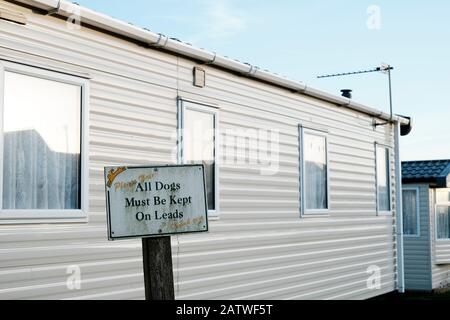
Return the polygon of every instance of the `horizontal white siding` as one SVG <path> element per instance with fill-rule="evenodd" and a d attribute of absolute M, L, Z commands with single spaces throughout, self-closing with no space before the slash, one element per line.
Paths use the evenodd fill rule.
<path fill-rule="evenodd" d="M 90 201 L 89 223 L 83 224 L 35 225 L 0 226 L 0 298 L 137 299 L 144 297 L 140 241 L 133 240 L 110 243 L 106 239 L 103 166 L 123 164 L 134 165 L 174 162 L 173 152 L 176 148 L 176 97 L 180 96 L 219 105 L 220 131 L 239 128 L 274 129 L 280 132 L 279 171 L 273 175 L 264 175 L 250 166 L 225 163 L 220 166 L 220 220 L 211 222 L 209 234 L 172 237 L 176 297 L 182 299 L 307 299 L 361 299 L 395 290 L 395 216 L 376 216 L 374 141 L 393 145 L 393 132 L 389 126 L 372 127 L 372 119 L 365 115 L 206 66 L 207 86 L 200 89 L 192 86 L 192 62 L 84 28 L 78 31 L 65 28 L 65 22 L 56 18 L 32 14 L 29 10 L 0 2 L 27 14 L 28 24 L 24 27 L 0 21 L 0 56 L 87 74 L 91 76 L 89 169 Z M 330 216 L 299 218 L 298 124 L 319 125 L 328 130 L 330 165 Z M 81 290 L 69 290 L 66 285 L 68 266 L 80 266 L 82 278 Z M 367 268 L 372 265 L 380 266 L 381 290 L 367 289 Z M 234 146 L 234 141 L 221 141 L 220 150 Z"/>
<path fill-rule="evenodd" d="M 436 193 L 435 189 L 430 189 L 429 193 L 432 200 L 430 203 L 430 207 L 429 209 L 431 213 L 430 218 L 430 222 L 431 228 L 430 228 L 432 243 L 432 280 L 433 289 L 445 288 L 450 287 L 450 240 L 436 240 L 436 213 L 435 209 L 436 199 Z"/>

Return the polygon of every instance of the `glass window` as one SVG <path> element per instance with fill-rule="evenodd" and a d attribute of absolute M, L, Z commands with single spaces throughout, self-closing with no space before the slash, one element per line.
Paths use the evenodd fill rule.
<path fill-rule="evenodd" d="M 3 137 L 3 172 L 2 209 L 81 209 L 80 175 L 81 163 L 80 159 L 81 143 L 81 108 L 82 88 L 79 86 L 9 71 L 4 71 Z"/>
<path fill-rule="evenodd" d="M 390 177 L 389 148 L 381 146 L 376 146 L 376 164 L 377 198 L 377 208 L 379 212 L 386 212 L 391 211 L 390 196 Z"/>
<path fill-rule="evenodd" d="M 318 133 L 312 133 L 308 131 L 303 133 L 303 164 L 304 172 L 303 176 L 304 182 L 304 207 L 306 211 L 311 210 L 324 210 L 328 209 L 328 194 L 327 151 L 327 137 Z"/>
<path fill-rule="evenodd" d="M 183 139 L 183 162 L 189 164 L 203 164 L 205 169 L 206 188 L 208 209 L 210 212 L 216 210 L 216 152 L 215 148 L 216 130 L 216 114 L 213 108 L 203 107 L 188 107 L 192 104 L 184 103 L 185 107 L 183 113 L 184 122 Z"/>
<path fill-rule="evenodd" d="M 438 189 L 436 192 L 436 203 L 437 201 L 436 210 L 436 219 L 437 239 L 450 239 L 450 189 Z"/>
<path fill-rule="evenodd" d="M 419 226 L 418 195 L 416 189 L 404 189 L 402 194 L 403 212 L 403 233 L 406 235 L 419 235 Z"/>
<path fill-rule="evenodd" d="M 437 190 L 436 197 L 437 203 L 450 203 L 450 189 L 440 189 L 442 190 Z"/>

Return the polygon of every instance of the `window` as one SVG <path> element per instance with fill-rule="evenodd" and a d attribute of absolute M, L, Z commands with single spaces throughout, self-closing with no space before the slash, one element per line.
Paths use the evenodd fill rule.
<path fill-rule="evenodd" d="M 181 137 L 181 142 L 180 147 L 181 163 L 186 164 L 203 164 L 205 169 L 205 175 L 207 196 L 208 216 L 218 216 L 218 190 L 217 135 L 218 116 L 216 108 L 185 101 L 180 101 L 181 107 L 180 119 Z"/>
<path fill-rule="evenodd" d="M 327 145 L 327 137 L 326 133 L 321 131 L 308 129 L 300 127 L 301 165 L 301 197 L 304 201 L 301 201 L 303 214 L 314 214 L 327 213 L 329 206 L 328 160 Z"/>
<path fill-rule="evenodd" d="M 436 223 L 437 239 L 450 239 L 450 189 L 436 189 Z"/>
<path fill-rule="evenodd" d="M 402 195 L 403 219 L 403 231 L 404 235 L 411 236 L 419 236 L 419 220 L 420 218 L 419 213 L 419 209 L 418 188 L 404 188 Z"/>
<path fill-rule="evenodd" d="M 0 220 L 9 219 L 55 219 L 86 218 L 86 187 L 83 173 L 85 169 L 82 136 L 82 109 L 86 88 L 86 82 L 78 78 L 44 70 L 10 63 L 1 63 L 0 67 L 1 127 L 1 195 L 0 199 L 1 207 Z"/>
<path fill-rule="evenodd" d="M 390 184 L 390 163 L 389 148 L 376 144 L 376 178 L 377 200 L 377 209 L 378 213 L 382 213 L 391 214 Z"/>

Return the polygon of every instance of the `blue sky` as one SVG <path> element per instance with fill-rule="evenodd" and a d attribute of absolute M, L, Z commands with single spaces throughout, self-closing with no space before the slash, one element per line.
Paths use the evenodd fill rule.
<path fill-rule="evenodd" d="M 392 72 L 394 113 L 412 115 L 414 123 L 413 131 L 401 141 L 401 160 L 450 159 L 450 1 L 385 1 L 345 0 L 341 1 L 321 0 L 316 1 L 284 0 L 273 1 L 238 0 L 133 0 L 126 1 L 112 0 L 76 0 L 79 4 L 142 27 L 174 37 L 192 44 L 269 70 L 306 83 L 313 87 L 338 94 L 341 88 L 353 88 L 353 98 L 357 101 L 385 111 L 389 111 L 387 75 L 378 73 L 327 79 L 316 79 L 316 75 L 370 69 L 378 66 L 383 62 L 389 63 L 396 69 Z"/>

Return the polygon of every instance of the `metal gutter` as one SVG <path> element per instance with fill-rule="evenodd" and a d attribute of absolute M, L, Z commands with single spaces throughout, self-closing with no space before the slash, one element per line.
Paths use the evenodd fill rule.
<path fill-rule="evenodd" d="M 14 2 L 19 3 L 44 10 L 51 14 L 57 14 L 66 17 L 78 16 L 81 22 L 112 33 L 139 41 L 147 44 L 151 47 L 156 47 L 161 48 L 173 53 L 177 54 L 238 73 L 248 77 L 260 80 L 297 92 L 316 98 L 388 121 L 397 122 L 404 125 L 408 125 L 411 120 L 396 115 L 391 117 L 391 115 L 367 106 L 357 103 L 350 99 L 334 95 L 315 89 L 309 87 L 304 83 L 291 80 L 258 68 L 258 67 L 222 56 L 215 54 L 217 53 L 207 51 L 157 33 L 143 29 L 86 8 L 63 0 L 14 0 Z"/>

